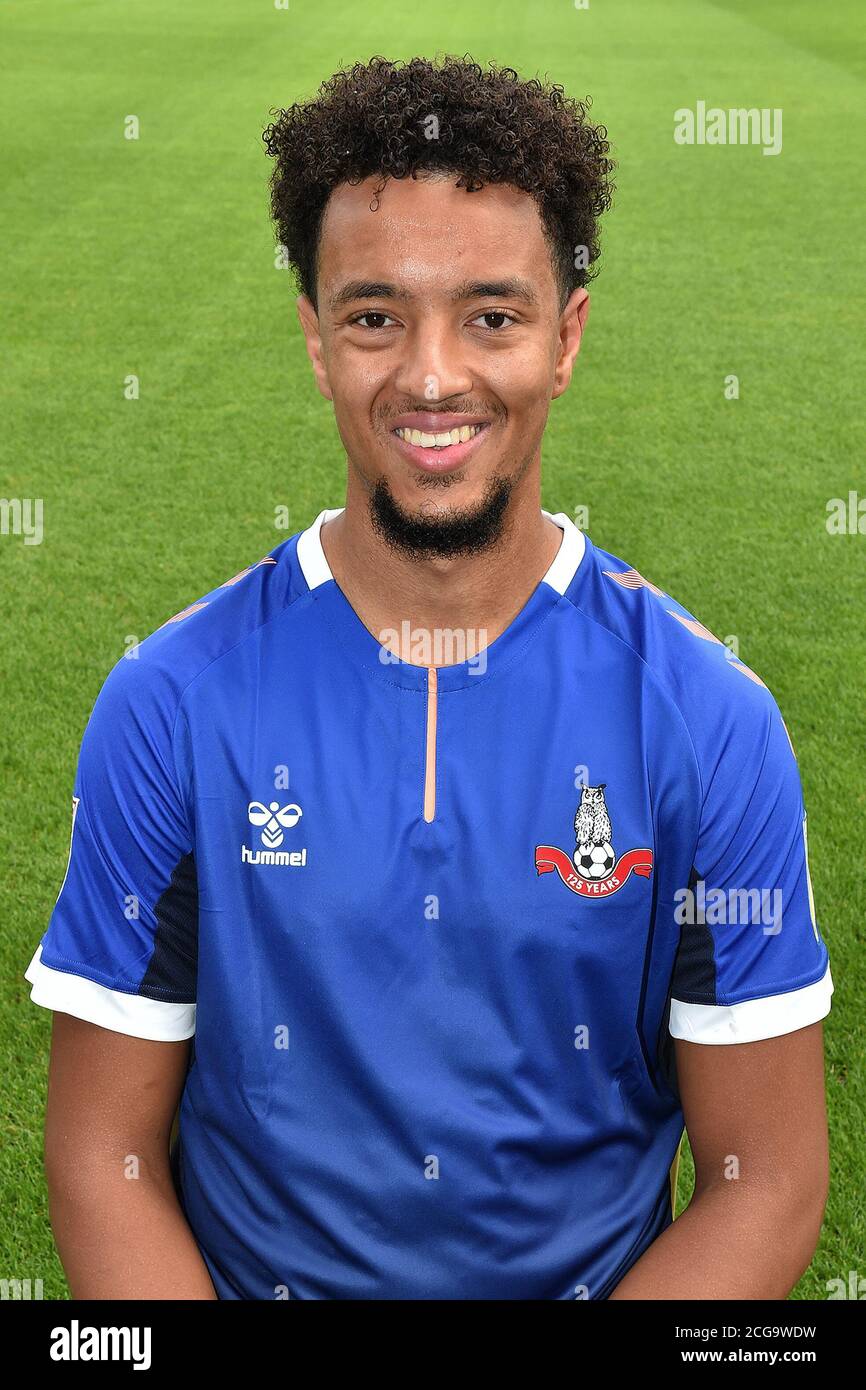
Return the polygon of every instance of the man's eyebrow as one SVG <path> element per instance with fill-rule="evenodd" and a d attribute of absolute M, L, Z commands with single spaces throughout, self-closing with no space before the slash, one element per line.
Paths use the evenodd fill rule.
<path fill-rule="evenodd" d="M 414 297 L 409 293 L 399 291 L 397 287 L 392 284 L 385 282 L 355 280 L 346 283 L 329 298 L 329 307 L 333 310 L 357 300 L 370 299 L 394 299 L 398 298 L 409 300 Z"/>
<path fill-rule="evenodd" d="M 451 290 L 450 299 L 455 303 L 476 299 L 517 299 L 531 305 L 537 304 L 537 296 L 529 283 L 518 277 L 510 277 L 502 280 L 492 281 L 467 281 Z M 387 282 L 355 280 L 346 283 L 329 298 L 329 308 L 334 310 L 358 300 L 370 299 L 401 300 L 409 303 L 418 296 Z"/>
<path fill-rule="evenodd" d="M 451 297 L 454 302 L 479 298 L 504 299 L 517 299 L 531 305 L 537 304 L 537 297 L 530 283 L 516 276 L 496 281 L 470 281 L 458 286 L 452 293 Z"/>

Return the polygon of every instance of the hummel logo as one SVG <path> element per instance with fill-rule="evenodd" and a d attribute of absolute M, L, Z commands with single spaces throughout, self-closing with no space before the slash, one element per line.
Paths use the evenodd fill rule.
<path fill-rule="evenodd" d="M 291 828 L 297 824 L 303 813 L 300 807 L 293 803 L 282 807 L 275 801 L 266 806 L 254 800 L 248 806 L 248 818 L 251 824 L 263 827 L 261 833 L 262 842 L 266 848 L 277 848 L 284 839 L 283 828 Z"/>
<path fill-rule="evenodd" d="M 284 829 L 292 829 L 304 815 L 299 805 L 292 803 L 282 806 L 275 800 L 266 805 L 257 801 L 251 801 L 248 806 L 247 814 L 250 824 L 261 828 L 261 838 L 264 849 L 251 850 L 245 844 L 241 845 L 241 858 L 243 863 L 256 864 L 306 866 L 306 848 L 290 851 L 278 849 L 284 839 Z"/>

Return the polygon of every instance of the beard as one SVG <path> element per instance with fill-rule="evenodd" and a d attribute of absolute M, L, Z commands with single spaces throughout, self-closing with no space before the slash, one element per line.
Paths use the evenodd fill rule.
<path fill-rule="evenodd" d="M 393 548 L 415 557 L 448 557 L 476 554 L 495 545 L 505 531 L 506 513 L 514 485 L 514 479 L 498 477 L 491 479 L 480 502 L 473 507 L 453 508 L 434 516 L 420 515 L 406 512 L 394 499 L 387 482 L 380 477 L 369 494 L 370 510 L 373 524 L 378 534 Z"/>

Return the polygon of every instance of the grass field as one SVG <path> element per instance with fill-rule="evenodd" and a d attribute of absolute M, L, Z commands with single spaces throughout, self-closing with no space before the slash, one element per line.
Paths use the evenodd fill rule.
<path fill-rule="evenodd" d="M 793 1297 L 824 1299 L 828 1280 L 866 1272 L 864 1194 L 864 961 L 866 802 L 863 713 L 866 684 L 866 535 L 827 533 L 827 500 L 866 490 L 860 406 L 864 379 L 861 154 L 866 43 L 856 0 L 821 7 L 808 0 L 595 0 L 583 11 L 567 0 L 368 4 L 294 0 L 285 12 L 268 0 L 149 0 L 133 6 L 110 0 L 6 0 L 2 7 L 3 234 L 2 497 L 43 499 L 43 543 L 0 534 L 2 729 L 2 1111 L 0 1278 L 42 1279 L 46 1298 L 68 1297 L 48 1223 L 40 1151 L 50 1014 L 30 1004 L 22 973 L 46 924 L 67 860 L 70 792 L 80 736 L 100 684 L 126 646 L 341 500 L 345 465 L 334 426 L 308 372 L 288 274 L 276 268 L 260 133 L 271 108 L 310 94 L 338 65 L 371 56 L 464 51 L 557 79 L 608 125 L 618 163 L 618 190 L 575 383 L 553 409 L 545 448 L 544 505 L 552 511 L 589 507 L 589 534 L 678 598 L 764 678 L 779 702 L 798 754 L 807 807 L 814 892 L 837 991 L 825 1030 L 833 1173 L 822 1244 Z M 758 146 L 679 146 L 672 140 L 675 109 L 706 105 L 784 109 L 783 152 L 770 158 Z M 693 1173 L 685 1154 L 678 1203 L 687 1201 Z M 124 380 L 139 376 L 140 399 L 124 399 Z M 289 532 L 274 530 L 277 507 L 289 508 Z M 140 119 L 139 140 L 123 138 L 128 115 Z M 727 375 L 739 377 L 739 400 L 724 398 Z"/>

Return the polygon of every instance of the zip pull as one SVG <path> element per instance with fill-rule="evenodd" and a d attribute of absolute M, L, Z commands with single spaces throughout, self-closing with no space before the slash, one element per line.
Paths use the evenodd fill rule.
<path fill-rule="evenodd" d="M 436 762 L 437 740 L 438 679 L 436 668 L 428 668 L 425 770 L 423 808 L 424 821 L 428 823 L 434 821 L 436 806 Z"/>

